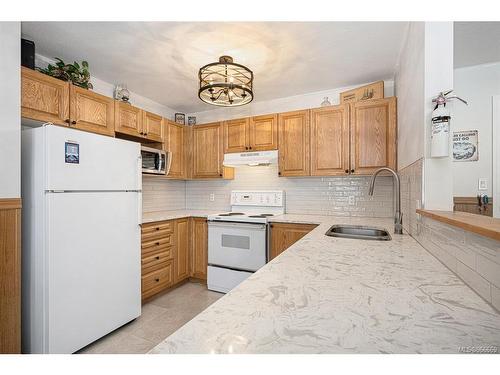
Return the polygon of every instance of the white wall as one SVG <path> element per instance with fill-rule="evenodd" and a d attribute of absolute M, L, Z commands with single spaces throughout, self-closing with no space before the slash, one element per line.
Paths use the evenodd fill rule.
<path fill-rule="evenodd" d="M 130 100 L 131 104 L 145 110 L 155 113 L 172 120 L 174 119 L 175 110 L 142 96 L 138 95 L 131 91 Z M 114 97 L 114 91 L 115 83 L 109 83 L 92 75 L 92 66 L 90 65 L 89 69 L 91 74 L 91 82 L 93 86 L 93 91 L 110 97 Z M 37 67 L 45 67 L 50 63 L 54 63 L 53 59 L 37 54 L 35 61 Z"/>
<path fill-rule="evenodd" d="M 1 84 L 0 95 L 0 198 L 20 198 L 20 193 L 20 91 L 20 49 L 21 27 L 20 22 L 0 22 L 0 80 Z"/>
<path fill-rule="evenodd" d="M 258 115 L 276 113 L 304 109 L 319 107 L 324 97 L 329 97 L 329 101 L 334 105 L 339 103 L 340 97 L 340 93 L 355 87 L 363 85 L 359 85 L 314 92 L 295 96 L 287 97 L 266 101 L 256 101 L 244 106 L 231 108 L 224 107 L 202 112 L 191 113 L 189 116 L 196 116 L 198 124 Z M 389 97 L 394 95 L 394 80 L 386 80 L 384 83 L 384 96 Z"/>
<path fill-rule="evenodd" d="M 454 196 L 475 196 L 481 192 L 492 196 L 492 96 L 500 94 L 500 62 L 474 66 L 455 69 L 454 74 L 455 93 L 469 102 L 467 106 L 458 102 L 454 105 L 451 125 L 452 131 L 478 130 L 479 160 L 474 162 L 453 162 L 453 190 Z M 488 191 L 482 191 L 478 190 L 478 178 L 488 178 Z"/>
<path fill-rule="evenodd" d="M 398 99 L 398 170 L 403 169 L 424 156 L 424 44 L 424 38 L 425 26 L 424 22 L 410 22 L 404 43 L 401 50 L 394 80 L 395 94 Z"/>
<path fill-rule="evenodd" d="M 424 103 L 424 144 L 425 150 L 423 188 L 423 204 L 426 209 L 453 211 L 453 180 L 451 150 L 448 158 L 430 158 L 430 141 L 432 112 L 434 107 L 431 100 L 441 92 L 453 88 L 453 22 L 425 22 L 425 30 Z"/>

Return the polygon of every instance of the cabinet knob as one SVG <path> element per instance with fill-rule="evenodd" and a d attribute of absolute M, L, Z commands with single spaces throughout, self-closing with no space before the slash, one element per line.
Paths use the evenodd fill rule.
<path fill-rule="evenodd" d="M 218 175 L 221 177 L 224 175 L 222 173 Z"/>
<path fill-rule="evenodd" d="M 158 231 L 161 229 L 158 227 L 154 228 Z"/>
<path fill-rule="evenodd" d="M 144 136 L 147 136 L 147 133 L 144 133 Z"/>
<path fill-rule="evenodd" d="M 157 247 L 158 246 L 160 245 L 160 242 L 157 242 L 155 243 Z"/>
<path fill-rule="evenodd" d="M 252 147 L 250 145 L 249 149 L 252 150 Z"/>
<path fill-rule="evenodd" d="M 244 148 L 247 150 L 250 148 L 247 146 Z"/>
<path fill-rule="evenodd" d="M 349 171 L 347 168 L 345 171 L 346 174 L 350 172 Z"/>
<path fill-rule="evenodd" d="M 279 170 L 278 175 L 281 175 L 281 171 L 280 172 Z"/>
<path fill-rule="evenodd" d="M 74 119 L 71 123 L 74 125 L 77 123 L 76 119 L 75 121 Z"/>
<path fill-rule="evenodd" d="M 70 119 L 65 119 L 64 122 L 68 124 L 70 124 Z"/>
<path fill-rule="evenodd" d="M 161 280 L 159 278 L 155 278 L 155 281 L 158 282 Z"/>
<path fill-rule="evenodd" d="M 144 133 L 142 132 L 140 132 L 140 135 L 144 135 Z"/>
<path fill-rule="evenodd" d="M 156 256 L 156 258 L 154 259 L 159 260 L 160 258 L 160 256 Z"/>
<path fill-rule="evenodd" d="M 356 171 L 353 169 L 351 169 L 351 173 L 354 173 Z"/>

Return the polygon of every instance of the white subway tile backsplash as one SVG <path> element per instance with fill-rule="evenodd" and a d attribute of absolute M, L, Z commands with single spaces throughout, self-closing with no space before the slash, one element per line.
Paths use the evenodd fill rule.
<path fill-rule="evenodd" d="M 235 179 L 230 181 L 213 180 L 209 181 L 187 181 L 186 186 L 186 209 L 209 209 L 230 210 L 229 194 L 231 190 L 241 190 L 254 189 L 263 190 L 268 189 L 285 190 L 286 213 L 317 214 L 343 216 L 366 216 L 389 217 L 393 215 L 393 182 L 391 177 L 382 177 L 377 180 L 374 197 L 368 197 L 369 176 L 286 178 L 278 176 L 278 169 L 277 165 L 253 167 L 247 166 L 238 167 L 235 171 Z M 348 200 L 349 196 L 355 196 L 355 205 L 349 205 Z M 212 203 L 208 197 L 210 193 L 215 193 L 215 199 Z"/>
<path fill-rule="evenodd" d="M 478 254 L 477 257 L 477 272 L 483 276 L 484 278 L 488 280 L 493 284 L 498 287 L 500 287 L 500 264 L 494 262 L 483 256 Z"/>
<path fill-rule="evenodd" d="M 491 303 L 491 284 L 479 274 L 473 270 L 462 263 L 457 261 L 457 270 L 456 272 L 460 278 L 479 294 L 482 297 L 487 301 Z"/>
<path fill-rule="evenodd" d="M 491 302 L 494 307 L 498 310 L 500 311 L 500 288 L 498 288 L 494 285 L 492 285 L 491 288 L 491 292 L 492 300 Z"/>
<path fill-rule="evenodd" d="M 143 191 L 143 213 L 166 210 L 170 210 L 185 209 L 186 203 L 186 195 L 185 182 L 168 180 L 157 176 L 144 176 L 142 189 Z"/>

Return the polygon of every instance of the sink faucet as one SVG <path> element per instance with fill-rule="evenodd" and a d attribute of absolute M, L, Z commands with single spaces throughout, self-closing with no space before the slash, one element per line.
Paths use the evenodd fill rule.
<path fill-rule="evenodd" d="M 403 216 L 400 210 L 401 203 L 400 186 L 400 179 L 396 171 L 390 168 L 386 167 L 382 167 L 374 172 L 371 178 L 369 190 L 369 195 L 372 196 L 374 189 L 375 181 L 378 174 L 383 171 L 387 171 L 391 173 L 394 177 L 396 184 L 396 202 L 394 222 L 394 234 L 403 234 L 402 217 Z"/>

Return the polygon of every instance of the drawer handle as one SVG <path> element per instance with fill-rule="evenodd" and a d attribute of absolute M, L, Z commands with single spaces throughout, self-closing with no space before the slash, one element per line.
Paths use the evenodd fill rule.
<path fill-rule="evenodd" d="M 160 245 L 160 242 L 156 242 L 155 245 L 158 246 Z"/>
<path fill-rule="evenodd" d="M 154 228 L 158 231 L 160 230 L 160 227 L 158 227 Z"/>
<path fill-rule="evenodd" d="M 158 260 L 160 259 L 160 256 L 156 256 L 155 259 Z"/>
<path fill-rule="evenodd" d="M 155 281 L 158 282 L 161 280 L 159 278 L 155 278 Z"/>

